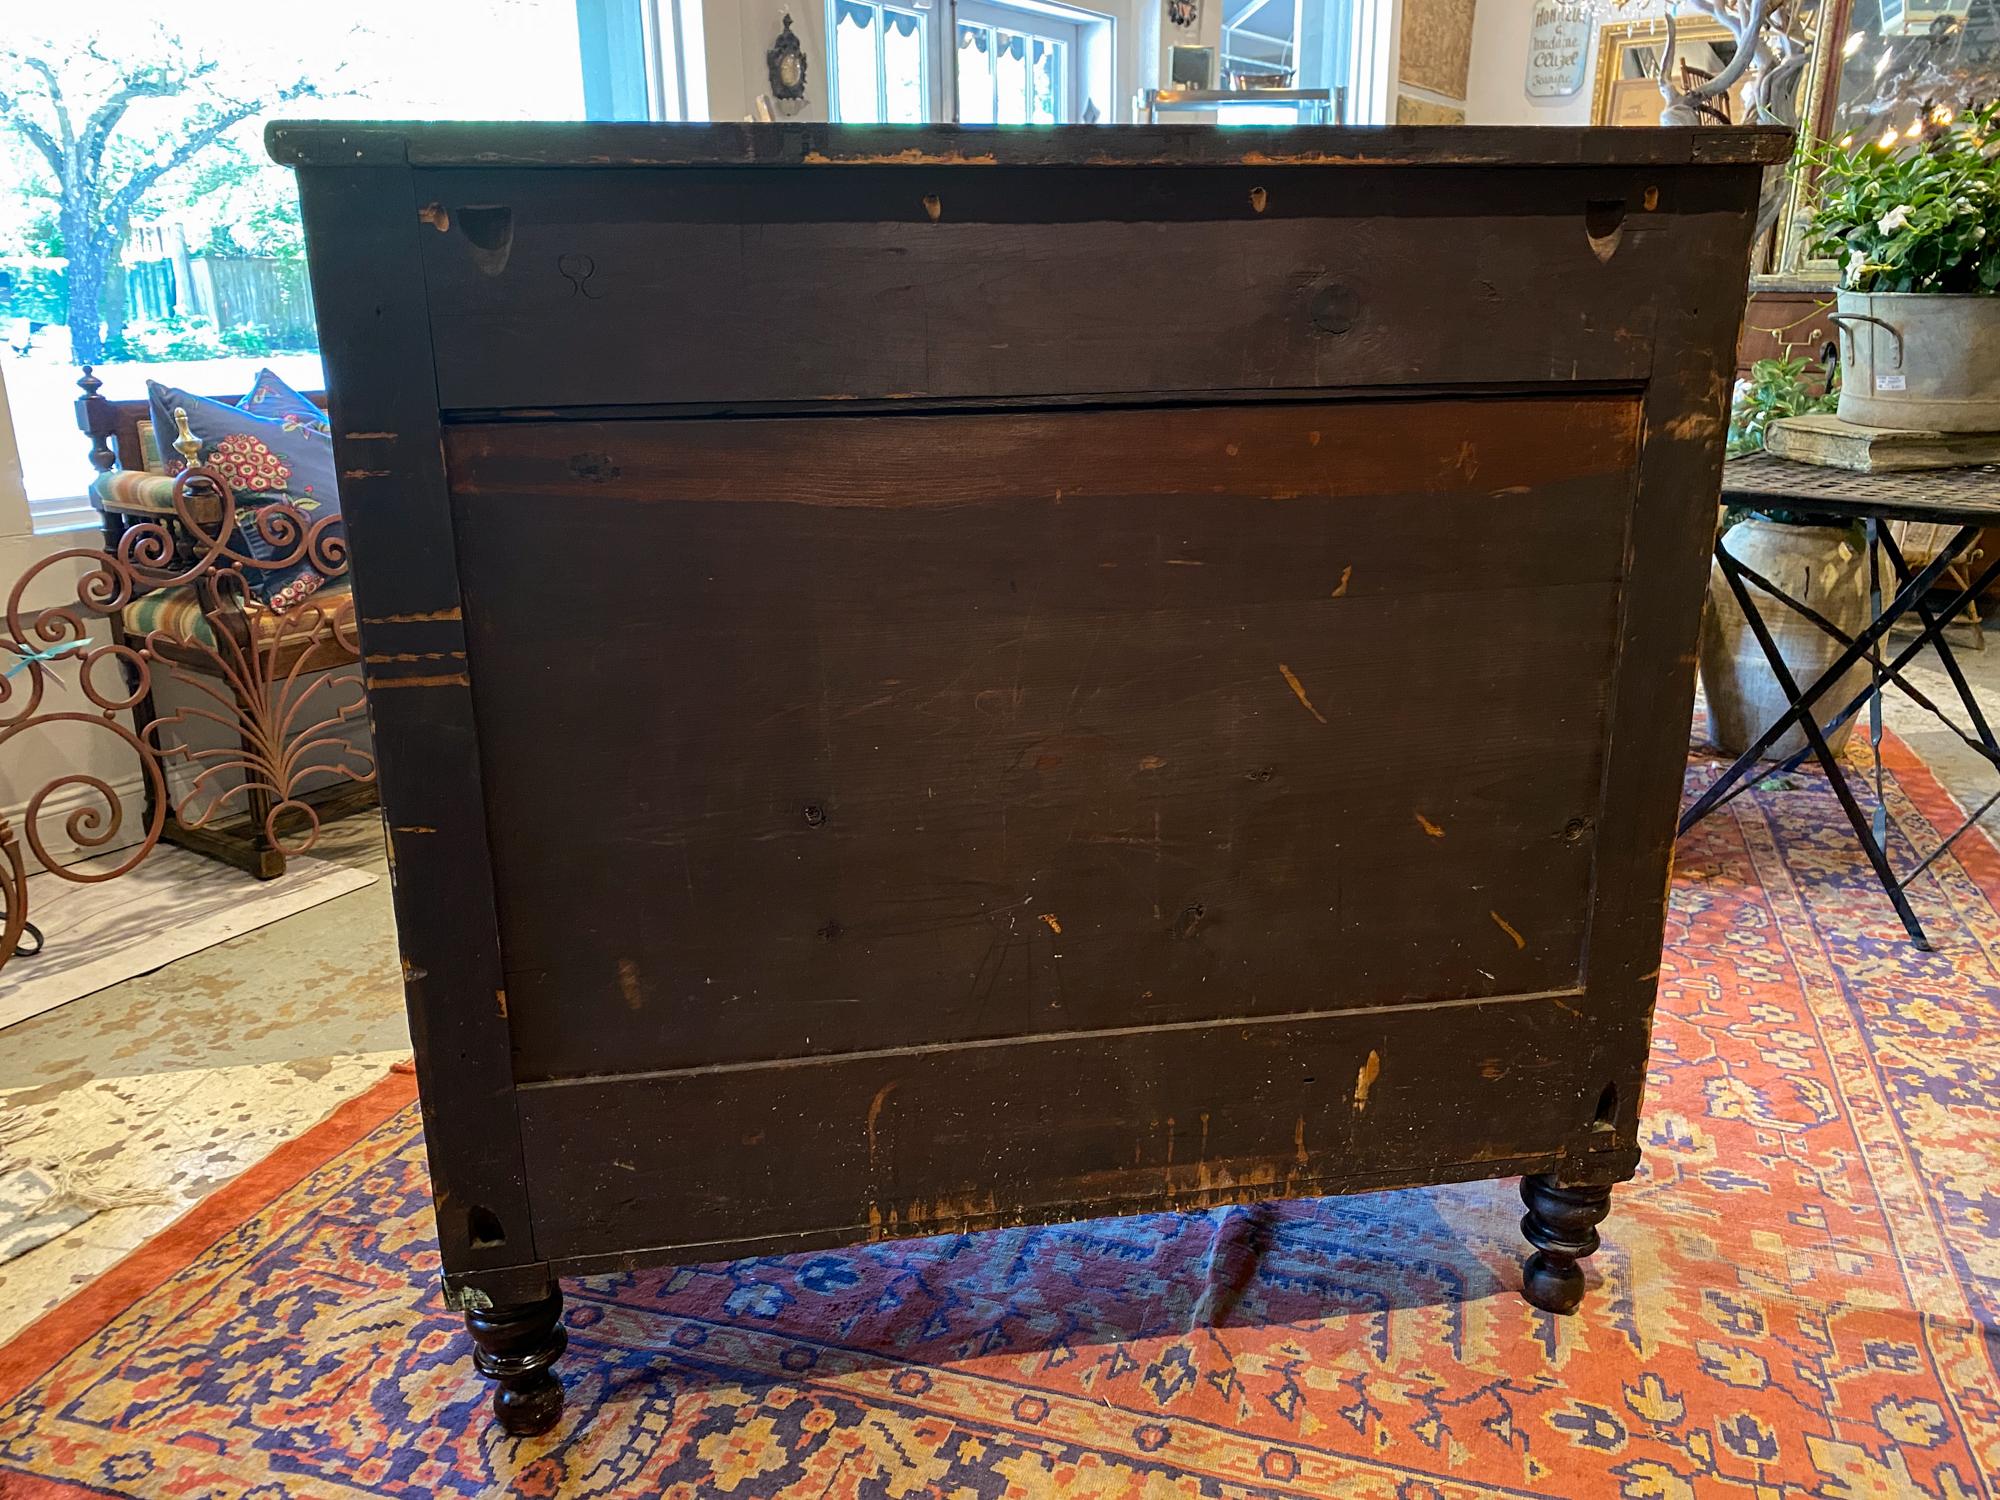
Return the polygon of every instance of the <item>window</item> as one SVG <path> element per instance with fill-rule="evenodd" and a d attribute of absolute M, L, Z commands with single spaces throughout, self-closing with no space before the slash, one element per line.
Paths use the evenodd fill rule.
<path fill-rule="evenodd" d="M 142 0 L 94 0 L 89 6 L 38 6 L 14 15 L 0 44 L 0 357 L 35 525 L 41 529 L 93 520 L 74 500 L 89 479 L 87 448 L 71 413 L 81 364 L 92 364 L 111 399 L 141 398 L 149 376 L 215 396 L 244 391 L 263 364 L 303 390 L 323 386 L 292 173 L 268 160 L 260 136 L 268 118 L 627 118 L 679 114 L 684 91 L 674 45 L 679 8 L 674 0 L 357 0 L 274 13 L 263 0 L 213 0 L 179 11 Z M 61 149 L 65 138 L 101 145 L 79 172 Z"/>
<path fill-rule="evenodd" d="M 1393 10 L 1389 0 L 1222 0 L 1220 18 L 1220 87 L 1245 74 L 1287 78 L 1289 87 L 1331 90 L 1335 100 L 1334 112 L 1344 123 L 1382 123 L 1387 120 L 1391 97 L 1388 75 Z M 1217 114 L 1219 122 L 1232 125 L 1295 124 L 1301 116 L 1291 107 L 1238 106 Z"/>
<path fill-rule="evenodd" d="M 959 0 L 956 71 L 960 124 L 1051 124 L 1075 121 L 1081 113 L 1077 96 L 1080 46 L 1078 24 L 1048 15 Z"/>
<path fill-rule="evenodd" d="M 952 6 L 919 0 L 832 0 L 833 117 L 849 123 L 913 123 L 954 118 L 964 124 L 1052 125 L 1093 118 L 1089 82 L 1093 56 L 1101 79 L 1099 97 L 1109 97 L 1110 22 L 1102 16 L 1041 0 L 959 0 Z"/>
<path fill-rule="evenodd" d="M 931 87 L 929 16 L 925 12 L 874 0 L 834 0 L 835 118 L 845 121 L 871 123 L 920 123 L 934 118 Z"/>

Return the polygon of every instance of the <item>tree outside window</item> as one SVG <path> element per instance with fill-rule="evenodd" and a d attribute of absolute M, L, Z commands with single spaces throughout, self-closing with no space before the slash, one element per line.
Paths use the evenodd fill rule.
<path fill-rule="evenodd" d="M 587 66 L 603 67 L 601 36 L 585 59 L 577 0 L 337 0 L 329 7 L 278 10 L 249 0 L 210 0 L 181 17 L 135 0 L 98 0 L 11 17 L 0 43 L 0 352 L 31 500 L 79 493 L 90 475 L 70 409 L 80 364 L 93 364 L 113 398 L 138 397 L 148 376 L 222 396 L 242 392 L 263 363 L 303 389 L 322 384 L 292 174 L 267 160 L 260 135 L 269 118 L 584 118 Z"/>

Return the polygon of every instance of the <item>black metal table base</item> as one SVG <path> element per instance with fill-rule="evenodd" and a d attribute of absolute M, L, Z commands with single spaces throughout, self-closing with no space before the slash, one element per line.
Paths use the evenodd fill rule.
<path fill-rule="evenodd" d="M 1881 519 L 1865 519 L 1872 619 L 1858 635 L 1848 635 L 1818 612 L 1733 556 L 1719 535 L 1714 560 L 1787 699 L 1788 706 L 1683 813 L 1678 829 L 1683 835 L 1710 812 L 1755 783 L 1757 768 L 1768 750 L 1796 724 L 1808 746 L 1777 769 L 1788 770 L 1812 757 L 1824 772 L 1874 872 L 1912 940 L 1923 950 L 1931 946 L 1907 896 L 1910 885 L 1971 826 L 2000 793 L 1967 819 L 1906 876 L 1898 877 L 1888 858 L 1886 808 L 1882 798 L 1881 699 L 1884 686 L 1892 683 L 2000 770 L 2000 748 L 1943 632 L 2000 574 L 2000 557 L 1996 557 L 1940 610 L 1930 606 L 1929 595 L 1949 569 L 1978 543 L 1981 526 L 1961 524 L 1947 545 L 1920 570 L 1912 572 Z M 1782 656 L 1752 589 L 1796 613 L 1844 647 L 1833 663 L 1803 689 Z M 1875 805 L 1873 818 L 1864 812 L 1829 738 L 1867 704 L 1874 746 Z M 1903 669 L 1927 646 L 1934 647 L 1972 724 L 1968 732 L 1904 675 Z M 1870 667 L 1870 685 L 1823 719 L 1820 706 L 1848 671 L 1864 659 Z M 1919 626 L 1916 637 L 1885 662 L 1882 644 L 1892 627 L 1913 616 Z M 1884 606 L 1881 587 L 1885 562 L 1898 587 Z"/>

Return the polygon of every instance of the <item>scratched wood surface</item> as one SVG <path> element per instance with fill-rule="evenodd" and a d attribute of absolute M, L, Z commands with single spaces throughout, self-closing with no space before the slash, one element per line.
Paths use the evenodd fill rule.
<path fill-rule="evenodd" d="M 1727 386 L 1760 168 L 1782 144 L 1764 132 L 979 132 L 777 127 L 415 127 L 273 127 L 274 150 L 299 164 L 332 396 L 397 868 L 399 920 L 452 1295 L 527 1300 L 557 1274 L 1052 1218 L 1528 1172 L 1599 1185 L 1631 1175 Z"/>
<path fill-rule="evenodd" d="M 1622 548 L 1637 450 L 1637 403 L 1610 397 L 1250 405 L 1094 413 L 455 427 L 447 438 L 489 796 L 539 813 L 494 829 L 518 1078 L 563 1077 L 1084 1029 L 1569 988 L 1580 983 Z M 551 571 L 539 516 L 562 505 L 565 567 Z M 572 1025 L 577 994 L 618 995 L 586 1029 Z M 506 600 L 535 598 L 543 629 L 514 629 Z M 642 591 L 602 587 L 644 557 Z"/>
<path fill-rule="evenodd" d="M 468 411 L 556 405 L 996 397 L 1541 381 L 1640 381 L 1650 367 L 1654 288 L 1730 223 L 1727 182 L 1644 167 L 1553 168 L 1524 181 L 1467 168 L 1346 171 L 1045 168 L 1023 193 L 1017 171 L 938 173 L 897 169 L 634 172 L 418 172 L 416 192 L 439 209 L 422 241 L 443 405 Z M 656 319 L 651 337 L 627 338 L 634 306 Z"/>

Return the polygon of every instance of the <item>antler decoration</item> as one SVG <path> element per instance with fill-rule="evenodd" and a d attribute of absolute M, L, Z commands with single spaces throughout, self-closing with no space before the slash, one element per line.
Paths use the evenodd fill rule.
<path fill-rule="evenodd" d="M 1681 4 L 1722 24 L 1737 42 L 1733 58 L 1714 76 L 1683 89 L 1677 81 L 1671 64 L 1677 50 L 1678 33 L 1675 9 L 1665 15 L 1666 39 L 1658 83 L 1665 103 L 1660 119 L 1662 125 L 1695 125 L 1754 68 L 1757 75 L 1747 95 L 1748 113 L 1763 122 L 1796 125 L 1796 84 L 1809 59 L 1808 22 L 1793 0 L 1678 0 Z"/>

